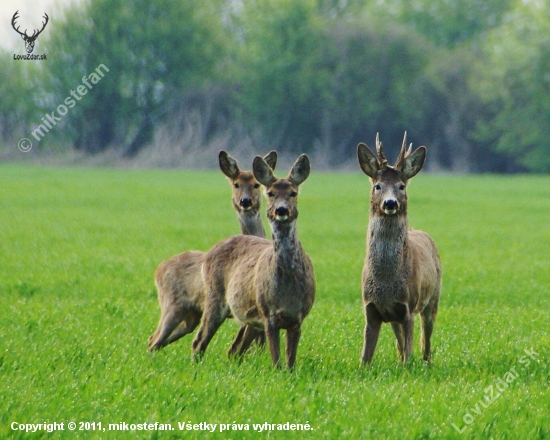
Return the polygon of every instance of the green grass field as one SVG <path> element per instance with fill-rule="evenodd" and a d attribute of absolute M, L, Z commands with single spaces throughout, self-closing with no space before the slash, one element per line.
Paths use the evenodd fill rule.
<path fill-rule="evenodd" d="M 384 324 L 371 368 L 359 368 L 364 320 L 361 303 L 360 276 L 364 256 L 370 184 L 362 173 L 330 174 L 313 171 L 300 193 L 298 235 L 314 263 L 317 282 L 316 303 L 304 323 L 295 372 L 273 370 L 268 352 L 253 350 L 240 362 L 227 360 L 226 353 L 238 327 L 230 320 L 219 330 L 201 363 L 191 361 L 191 334 L 154 355 L 146 351 L 148 337 L 155 329 L 160 315 L 152 274 L 159 263 L 177 253 L 191 249 L 205 250 L 240 229 L 230 203 L 230 187 L 220 172 L 52 168 L 0 165 L 0 438 L 271 438 L 430 439 L 435 438 L 526 439 L 550 438 L 550 320 L 550 176 L 416 176 L 409 190 L 409 220 L 412 227 L 426 230 L 438 244 L 444 271 L 442 296 L 433 339 L 433 366 L 422 363 L 418 342 L 419 327 L 417 318 L 413 357 L 405 367 L 398 363 L 391 327 Z M 171 424 L 176 430 L 108 432 L 108 424 L 126 424 L 158 423 Z M 12 423 L 64 423 L 65 431 L 28 433 L 12 430 Z M 254 424 L 310 424 L 310 431 L 254 431 Z M 217 424 L 216 432 L 179 430 L 178 424 Z M 81 422 L 96 423 L 96 431 L 80 431 Z M 77 431 L 67 430 L 69 421 L 77 423 Z"/>

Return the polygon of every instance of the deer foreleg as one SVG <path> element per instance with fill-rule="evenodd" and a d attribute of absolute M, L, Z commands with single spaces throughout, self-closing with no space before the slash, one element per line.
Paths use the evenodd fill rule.
<path fill-rule="evenodd" d="M 272 359 L 272 365 L 278 367 L 276 368 L 281 368 L 280 361 L 280 339 L 279 328 L 268 318 L 266 328 L 266 334 L 269 346 Z"/>
<path fill-rule="evenodd" d="M 291 369 L 293 368 L 296 358 L 298 345 L 301 334 L 301 329 L 298 325 L 296 328 L 291 329 L 287 329 L 286 334 L 286 359 L 288 368 Z"/>
<path fill-rule="evenodd" d="M 414 317 L 408 312 L 402 324 L 404 341 L 404 351 L 403 355 L 402 362 L 405 363 L 412 352 L 413 336 L 414 322 Z"/>
<path fill-rule="evenodd" d="M 403 327 L 402 327 L 401 323 L 395 322 L 391 322 L 392 329 L 396 337 L 396 345 L 400 360 L 403 361 L 404 347 Z"/>
<path fill-rule="evenodd" d="M 382 322 L 374 304 L 370 303 L 365 306 L 366 324 L 364 334 L 364 343 L 362 351 L 362 364 L 370 364 L 376 347 Z"/>

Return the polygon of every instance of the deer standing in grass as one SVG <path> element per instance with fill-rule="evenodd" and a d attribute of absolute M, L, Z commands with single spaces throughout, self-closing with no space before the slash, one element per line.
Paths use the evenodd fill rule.
<path fill-rule="evenodd" d="M 253 163 L 253 176 L 265 187 L 268 205 L 267 214 L 273 237 L 273 241 L 251 236 L 233 236 L 216 244 L 205 256 L 203 270 L 207 293 L 205 308 L 200 327 L 192 344 L 196 359 L 202 357 L 210 341 L 220 326 L 230 313 L 243 325 L 247 326 L 241 341 L 234 343 L 229 353 L 244 353 L 257 333 L 265 330 L 270 350 L 273 365 L 280 368 L 280 329 L 286 329 L 286 361 L 289 368 L 294 366 L 303 321 L 312 308 L 315 294 L 315 278 L 311 260 L 302 247 L 296 233 L 298 187 L 306 180 L 310 172 L 309 157 L 302 155 L 296 160 L 287 178 L 278 179 L 274 176 L 272 169 L 261 157 L 256 156 Z"/>
<path fill-rule="evenodd" d="M 205 293 L 202 275 L 202 266 L 205 253 L 197 251 L 188 251 L 173 257 L 160 264 L 155 273 L 155 279 L 161 311 L 161 317 L 156 331 L 149 338 L 149 351 L 158 350 L 191 332 L 199 325 L 204 309 Z M 232 187 L 232 203 L 240 222 L 242 234 L 249 234 L 265 238 L 265 231 L 260 217 L 261 197 L 260 185 L 250 171 L 241 171 L 236 161 L 223 150 L 219 155 L 219 164 L 222 171 L 227 177 Z M 277 161 L 276 151 L 272 151 L 265 156 L 265 160 L 269 167 L 274 169 Z M 242 340 L 245 333 L 245 327 L 241 327 L 235 340 L 235 344 Z M 265 335 L 260 332 L 256 337 L 260 345 L 265 345 Z"/>
<path fill-rule="evenodd" d="M 420 171 L 426 159 L 426 149 L 423 145 L 411 153 L 412 143 L 406 151 L 406 132 L 402 147 L 394 167 L 388 165 L 377 135 L 376 142 L 377 156 L 363 143 L 358 144 L 358 158 L 361 169 L 371 178 L 372 184 L 370 214 L 367 236 L 367 253 L 362 274 L 363 301 L 366 320 L 362 358 L 363 364 L 370 364 L 375 350 L 382 322 L 390 322 L 397 341 L 397 348 L 401 360 L 404 364 L 412 352 L 414 315 L 421 314 L 421 344 L 424 361 L 430 361 L 431 352 L 430 341 L 437 312 L 441 286 L 441 264 L 435 243 L 425 232 L 409 229 L 407 218 L 407 197 L 406 190 L 408 181 Z"/>

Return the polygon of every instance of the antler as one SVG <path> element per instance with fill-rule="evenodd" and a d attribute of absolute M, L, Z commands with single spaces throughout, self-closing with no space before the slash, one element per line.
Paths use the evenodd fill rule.
<path fill-rule="evenodd" d="M 49 20 L 47 13 L 44 13 L 44 17 L 46 21 L 42 23 L 43 25 L 42 29 L 39 31 L 35 30 L 31 38 L 37 38 L 44 29 L 46 26 Z"/>
<path fill-rule="evenodd" d="M 27 37 L 26 33 L 26 29 L 24 34 L 19 31 L 19 25 L 17 28 L 15 27 L 16 21 L 19 17 L 17 16 L 18 12 L 19 11 L 15 11 L 17 12 L 13 15 L 11 23 L 14 30 L 17 32 L 22 36 L 23 36 Z"/>
<path fill-rule="evenodd" d="M 405 159 L 411 154 L 412 148 L 412 144 L 411 142 L 407 150 L 406 147 L 406 141 L 407 133 L 405 130 L 402 146 L 399 155 L 395 164 L 394 168 L 398 169 L 402 169 L 403 166 L 405 162 Z"/>
<path fill-rule="evenodd" d="M 376 138 L 376 149 L 378 157 L 379 169 L 385 169 L 388 163 L 383 153 L 382 144 L 379 140 L 379 133 L 377 133 Z"/>

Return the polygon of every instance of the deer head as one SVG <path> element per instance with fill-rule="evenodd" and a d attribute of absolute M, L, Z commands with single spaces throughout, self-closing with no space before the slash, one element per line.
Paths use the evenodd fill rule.
<path fill-rule="evenodd" d="M 19 25 L 16 29 L 16 21 L 19 17 L 18 16 L 18 10 L 12 17 L 11 23 L 13 28 L 16 32 L 20 34 L 21 38 L 25 41 L 25 45 L 27 53 L 32 53 L 37 38 L 47 25 L 49 19 L 48 14 L 44 13 L 45 22 L 42 23 L 42 29 L 38 30 L 34 30 L 31 36 L 27 35 L 26 29 L 23 33 L 19 31 Z"/>
<path fill-rule="evenodd" d="M 219 152 L 219 165 L 221 170 L 229 180 L 233 188 L 232 200 L 234 208 L 237 212 L 242 214 L 247 213 L 258 213 L 261 203 L 261 196 L 260 185 L 251 171 L 241 171 L 236 160 L 223 150 Z M 277 153 L 271 150 L 264 158 L 269 167 L 274 170 L 277 163 Z"/>
<path fill-rule="evenodd" d="M 272 168 L 259 156 L 254 157 L 253 168 L 254 177 L 265 187 L 268 204 L 267 211 L 267 217 L 270 223 L 287 224 L 293 223 L 298 217 L 297 201 L 298 191 L 298 187 L 306 180 L 310 173 L 310 162 L 307 155 L 302 154 L 295 162 L 287 177 L 279 179 L 274 176 Z"/>
<path fill-rule="evenodd" d="M 406 188 L 408 181 L 420 171 L 426 159 L 426 148 L 422 146 L 412 152 L 412 143 L 406 149 L 406 131 L 397 161 L 393 167 L 389 165 L 384 155 L 382 146 L 377 133 L 376 140 L 376 157 L 364 143 L 358 144 L 358 158 L 361 169 L 372 179 L 371 208 L 375 214 L 390 216 L 397 214 L 406 214 L 407 201 Z"/>

